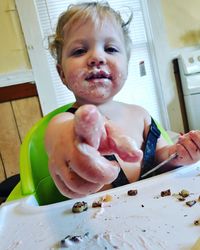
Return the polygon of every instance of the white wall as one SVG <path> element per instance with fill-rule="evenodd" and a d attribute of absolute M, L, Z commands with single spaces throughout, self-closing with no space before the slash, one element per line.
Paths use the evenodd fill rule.
<path fill-rule="evenodd" d="M 153 35 L 158 67 L 164 98 L 165 103 L 168 111 L 170 124 L 170 129 L 176 132 L 183 132 L 184 130 L 182 117 L 176 84 L 173 68 L 172 60 L 178 57 L 178 55 L 184 51 L 191 51 L 200 47 L 193 41 L 186 43 L 177 43 L 178 38 L 177 37 L 179 33 L 177 31 L 179 22 L 177 20 L 177 16 L 175 13 L 179 13 L 179 18 L 185 17 L 185 20 L 189 19 L 190 22 L 195 21 L 194 17 L 192 21 L 190 18 L 192 16 L 188 13 L 191 13 L 191 1 L 167 0 L 147 0 L 152 28 Z M 171 10 L 175 11 L 173 21 L 174 25 L 177 24 L 176 31 L 172 30 L 172 21 L 170 16 Z M 200 1 L 194 1 L 195 5 L 200 8 Z M 181 13 L 181 6 L 185 11 Z M 183 18 L 182 26 L 185 26 L 184 20 Z M 192 9 L 195 7 L 193 5 Z"/>

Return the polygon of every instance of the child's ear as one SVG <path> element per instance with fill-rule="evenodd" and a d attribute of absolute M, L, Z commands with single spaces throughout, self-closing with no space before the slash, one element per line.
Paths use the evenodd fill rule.
<path fill-rule="evenodd" d="M 66 81 L 64 73 L 61 65 L 59 64 L 57 64 L 56 67 L 59 75 L 63 83 L 67 82 Z"/>

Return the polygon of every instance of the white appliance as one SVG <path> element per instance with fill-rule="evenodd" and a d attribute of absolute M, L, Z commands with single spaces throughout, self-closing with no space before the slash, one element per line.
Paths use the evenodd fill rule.
<path fill-rule="evenodd" d="M 189 129 L 192 130 L 199 130 L 200 128 L 200 50 L 196 50 L 196 51 L 182 53 L 178 58 L 178 62 L 179 66 L 181 81 L 183 92 L 186 111 L 188 121 Z"/>

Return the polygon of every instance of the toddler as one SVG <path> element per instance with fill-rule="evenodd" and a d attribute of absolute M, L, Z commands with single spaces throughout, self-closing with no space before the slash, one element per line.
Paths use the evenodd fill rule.
<path fill-rule="evenodd" d="M 139 106 L 113 101 L 113 97 L 121 90 L 127 78 L 129 61 L 131 50 L 131 42 L 128 31 L 131 18 L 125 23 L 119 13 L 115 11 L 106 3 L 89 2 L 72 5 L 59 17 L 55 36 L 50 45 L 51 51 L 56 59 L 58 72 L 64 85 L 74 93 L 76 101 L 71 108 L 64 113 L 56 115 L 50 122 L 46 131 L 45 144 L 49 159 L 49 170 L 56 185 L 62 194 L 71 198 L 78 198 L 102 190 L 127 184 L 141 179 L 142 175 L 174 153 L 178 156 L 163 167 L 162 172 L 184 165 L 193 163 L 200 160 L 200 131 L 192 131 L 187 134 L 180 136 L 178 142 L 173 145 L 169 145 L 160 133 L 155 122 L 147 111 Z M 161 172 L 152 173 L 157 174 Z"/>

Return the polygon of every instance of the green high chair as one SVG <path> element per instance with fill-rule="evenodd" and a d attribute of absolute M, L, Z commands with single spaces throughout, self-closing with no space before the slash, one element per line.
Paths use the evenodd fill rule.
<path fill-rule="evenodd" d="M 45 150 L 44 143 L 44 137 L 46 128 L 48 124 L 52 117 L 59 113 L 64 112 L 72 106 L 72 104 L 68 104 L 57 109 L 51 112 L 45 116 L 34 125 L 25 137 L 22 143 L 20 150 L 20 181 L 13 190 L 8 197 L 6 201 L 10 201 L 18 199 L 23 198 L 30 195 L 34 195 L 39 205 L 45 205 L 54 203 L 68 199 L 61 194 L 56 187 L 52 179 L 48 170 L 48 158 Z"/>
<path fill-rule="evenodd" d="M 40 121 L 35 124 L 25 137 L 21 146 L 20 153 L 20 181 L 13 190 L 7 199 L 7 201 L 11 201 L 33 195 L 37 201 L 39 205 L 46 205 L 66 200 L 67 198 L 62 195 L 61 194 L 56 187 L 50 175 L 48 168 L 48 158 L 45 150 L 44 143 L 44 137 L 46 128 L 48 124 L 52 117 L 59 113 L 64 112 L 70 108 L 74 104 L 69 104 L 59 108 L 55 110 L 43 117 Z M 167 132 L 157 122 L 157 125 L 162 135 L 166 140 L 170 145 L 172 142 Z"/>

